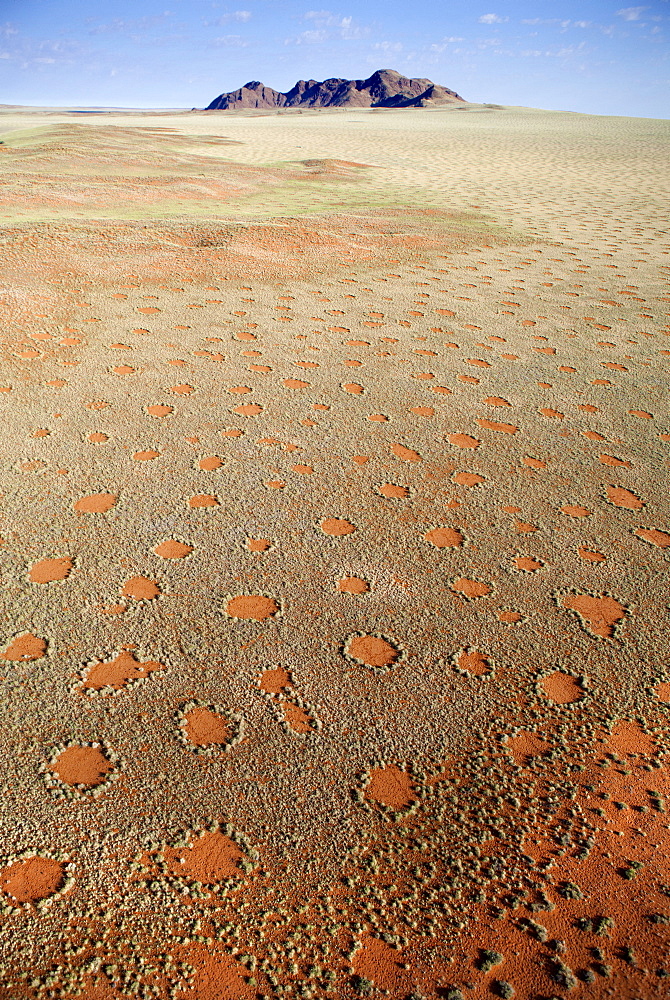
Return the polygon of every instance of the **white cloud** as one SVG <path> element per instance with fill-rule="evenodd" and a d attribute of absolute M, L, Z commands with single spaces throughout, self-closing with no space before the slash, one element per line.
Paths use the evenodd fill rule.
<path fill-rule="evenodd" d="M 0 37 L 9 37 L 18 34 L 18 30 L 15 25 L 10 22 L 6 22 L 0 26 Z"/>
<path fill-rule="evenodd" d="M 314 11 L 316 10 L 310 10 L 305 13 L 304 20 L 309 20 L 321 27 L 329 27 L 338 26 L 341 22 L 342 19 L 339 18 L 330 11 L 326 10 Z"/>
<path fill-rule="evenodd" d="M 88 33 L 92 35 L 100 34 L 115 33 L 138 39 L 146 32 L 165 23 L 167 19 L 174 16 L 174 12 L 166 10 L 159 14 L 130 19 L 114 18 L 110 22 L 94 24 L 94 18 L 87 18 L 86 23 L 90 25 Z"/>
<path fill-rule="evenodd" d="M 402 43 L 396 42 L 394 43 L 387 41 L 375 43 L 374 42 L 373 49 L 385 52 L 386 53 L 398 53 L 402 51 L 403 47 Z"/>
<path fill-rule="evenodd" d="M 245 10 L 239 10 L 227 13 L 212 20 L 203 20 L 204 27 L 217 26 L 222 26 L 230 22 L 246 23 L 252 18 L 252 12 Z"/>
<path fill-rule="evenodd" d="M 294 38 L 287 38 L 284 44 L 319 44 L 327 40 L 339 38 L 348 41 L 362 38 L 369 33 L 369 29 L 356 24 L 352 16 L 343 16 L 335 15 L 330 11 L 326 10 L 312 11 L 305 12 L 304 19 L 314 25 Z"/>
<path fill-rule="evenodd" d="M 488 24 L 499 24 L 507 22 L 510 19 L 507 17 L 502 17 L 494 13 L 490 13 L 479 16 L 478 21 L 479 23 Z"/>
<path fill-rule="evenodd" d="M 461 42 L 465 40 L 463 37 L 457 36 L 448 36 L 439 41 L 441 42 L 431 44 L 430 51 L 438 53 L 444 52 L 450 44 Z"/>
<path fill-rule="evenodd" d="M 248 42 L 243 39 L 240 35 L 227 35 L 218 37 L 213 40 L 213 44 L 222 47 L 235 47 L 239 48 L 248 46 Z"/>
<path fill-rule="evenodd" d="M 616 11 L 616 15 L 627 21 L 637 21 L 645 11 L 649 9 L 647 6 L 637 6 L 633 7 L 629 7 L 620 9 Z"/>
<path fill-rule="evenodd" d="M 292 40 L 287 40 L 288 43 L 293 40 L 295 44 L 318 44 L 324 42 L 329 37 L 329 33 L 323 29 L 318 29 L 314 30 L 306 30 Z"/>

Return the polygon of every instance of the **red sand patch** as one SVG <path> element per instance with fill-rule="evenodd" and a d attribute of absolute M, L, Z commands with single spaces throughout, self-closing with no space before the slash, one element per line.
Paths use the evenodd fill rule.
<path fill-rule="evenodd" d="M 356 953 L 352 963 L 352 967 L 357 975 L 374 984 L 373 996 L 381 990 L 387 991 L 394 997 L 401 997 L 407 995 L 410 991 L 413 979 L 411 973 L 402 969 L 403 961 L 402 954 L 380 939 L 369 936 L 365 936 L 362 941 L 362 947 Z"/>
<path fill-rule="evenodd" d="M 524 456 L 522 461 L 527 467 L 538 470 L 546 468 L 547 464 L 545 461 L 536 458 L 531 456 Z"/>
<path fill-rule="evenodd" d="M 484 676 L 492 673 L 492 665 L 487 655 L 475 649 L 467 648 L 459 652 L 457 655 L 456 661 L 459 668 L 477 676 Z"/>
<path fill-rule="evenodd" d="M 670 547 L 670 534 L 659 529 L 650 529 L 640 528 L 635 531 L 636 535 L 651 544 L 661 548 L 666 548 Z"/>
<path fill-rule="evenodd" d="M 289 701 L 282 702 L 282 709 L 285 721 L 292 730 L 297 733 L 304 734 L 314 731 L 313 721 L 308 711 L 303 707 Z"/>
<path fill-rule="evenodd" d="M 378 493 L 386 498 L 393 499 L 400 499 L 408 497 L 410 492 L 408 487 L 390 483 L 386 483 L 377 488 Z"/>
<path fill-rule="evenodd" d="M 188 503 L 189 507 L 194 509 L 214 507 L 219 506 L 219 501 L 217 497 L 213 495 L 201 494 L 203 495 L 195 495 L 189 498 Z"/>
<path fill-rule="evenodd" d="M 345 645 L 345 651 L 347 655 L 358 662 L 370 667 L 380 667 L 391 666 L 400 658 L 400 651 L 384 639 L 370 634 L 361 636 L 352 636 Z"/>
<path fill-rule="evenodd" d="M 397 443 L 392 445 L 391 450 L 395 456 L 409 462 L 418 462 L 422 460 L 421 455 L 413 449 L 408 448 L 401 444 Z"/>
<path fill-rule="evenodd" d="M 110 493 L 96 493 L 80 498 L 74 505 L 74 509 L 79 512 L 90 513 L 105 513 L 114 507 L 118 499 L 118 496 Z"/>
<path fill-rule="evenodd" d="M 172 874 L 193 881 L 209 884 L 216 883 L 224 879 L 242 875 L 237 863 L 244 854 L 239 846 L 231 839 L 218 831 L 212 832 L 207 831 L 204 835 L 193 840 L 189 848 L 178 851 L 171 849 L 165 851 L 166 861 Z"/>
<path fill-rule="evenodd" d="M 45 559 L 33 564 L 30 569 L 29 574 L 29 580 L 34 583 L 43 584 L 66 579 L 69 575 L 73 567 L 73 561 L 68 558 L 56 558 L 54 559 Z"/>
<path fill-rule="evenodd" d="M 542 561 L 532 557 L 518 557 L 514 559 L 514 563 L 518 569 L 526 572 L 533 573 L 540 569 L 545 565 Z"/>
<path fill-rule="evenodd" d="M 82 746 L 72 746 L 63 751 L 57 758 L 51 769 L 65 785 L 84 785 L 88 787 L 94 787 L 103 782 L 107 774 L 114 769 L 114 765 L 110 762 L 103 752 L 94 747 Z"/>
<path fill-rule="evenodd" d="M 664 703 L 670 703 L 670 682 L 661 682 L 656 686 L 655 691 L 657 698 Z"/>
<path fill-rule="evenodd" d="M 464 540 L 463 535 L 456 529 L 448 527 L 441 527 L 429 530 L 423 537 L 435 548 L 458 547 L 462 545 Z"/>
<path fill-rule="evenodd" d="M 565 514 L 573 518 L 582 518 L 591 515 L 593 512 L 584 507 L 579 505 L 566 505 L 560 509 Z"/>
<path fill-rule="evenodd" d="M 507 739 L 506 746 L 511 752 L 518 763 L 523 764 L 527 758 L 533 757 L 542 754 L 551 748 L 551 743 L 532 732 L 523 732 L 515 736 Z"/>
<path fill-rule="evenodd" d="M 479 485 L 485 481 L 485 477 L 476 473 L 458 472 L 452 476 L 453 481 L 459 485 L 470 487 Z"/>
<path fill-rule="evenodd" d="M 337 582 L 337 590 L 343 593 L 356 594 L 362 594 L 370 591 L 370 587 L 366 580 L 356 577 L 348 577 L 342 579 Z"/>
<path fill-rule="evenodd" d="M 597 563 L 605 561 L 606 557 L 601 553 L 594 551 L 582 546 L 578 548 L 578 555 L 584 560 L 588 562 Z"/>
<path fill-rule="evenodd" d="M 578 701 L 584 697 L 585 691 L 575 677 L 562 671 L 558 670 L 541 679 L 539 686 L 547 698 L 557 704 L 569 704 Z"/>
<path fill-rule="evenodd" d="M 190 554 L 193 550 L 193 546 L 188 545 L 172 539 L 168 539 L 158 545 L 154 550 L 155 554 L 164 559 L 181 559 Z"/>
<path fill-rule="evenodd" d="M 653 756 L 656 750 L 656 744 L 652 736 L 646 733 L 636 721 L 620 720 L 614 724 L 607 740 L 612 749 L 621 754 L 641 754 L 647 756 Z"/>
<path fill-rule="evenodd" d="M 604 638 L 613 636 L 617 623 L 624 619 L 626 612 L 625 607 L 615 599 L 607 595 L 596 597 L 586 594 L 568 594 L 563 596 L 562 603 L 564 607 L 577 613 L 585 627 L 595 635 Z"/>
<path fill-rule="evenodd" d="M 197 970 L 193 980 L 194 997 L 198 1000 L 255 1000 L 258 996 L 257 988 L 247 982 L 249 970 L 232 957 L 211 954 L 204 946 L 199 946 L 197 952 L 192 952 L 189 956 L 190 962 Z"/>
<path fill-rule="evenodd" d="M 283 668 L 279 667 L 264 671 L 261 676 L 259 682 L 259 686 L 262 691 L 271 694 L 280 694 L 283 690 L 293 686 L 289 672 Z"/>
<path fill-rule="evenodd" d="M 51 858 L 37 857 L 32 857 L 25 860 L 18 861 L 5 867 L 0 873 L 0 889 L 19 903 L 30 903 L 50 896 L 57 892 L 63 883 L 64 877 L 64 868 L 63 864 Z"/>
<path fill-rule="evenodd" d="M 493 590 L 492 586 L 482 581 L 462 577 L 457 579 L 450 584 L 451 589 L 470 599 L 485 597 L 491 594 Z"/>
<path fill-rule="evenodd" d="M 230 731 L 226 720 L 208 708 L 197 706 L 187 713 L 183 727 L 187 739 L 196 746 L 204 746 L 225 744 L 230 739 Z"/>
<path fill-rule="evenodd" d="M 272 544 L 270 539 L 256 539 L 248 538 L 246 541 L 246 546 L 249 552 L 265 552 L 269 550 Z"/>
<path fill-rule="evenodd" d="M 160 595 L 161 591 L 156 582 L 144 576 L 137 576 L 126 581 L 122 588 L 122 595 L 137 600 L 150 600 Z"/>
<path fill-rule="evenodd" d="M 635 493 L 630 490 L 620 487 L 608 485 L 606 488 L 606 494 L 609 501 L 615 506 L 631 510 L 639 510 L 644 508 L 645 504 Z"/>
<path fill-rule="evenodd" d="M 481 443 L 479 439 L 463 433 L 455 433 L 447 436 L 447 440 L 456 447 L 467 449 L 477 449 Z"/>
<path fill-rule="evenodd" d="M 397 810 L 409 805 L 416 797 L 414 790 L 414 785 L 410 775 L 393 764 L 382 768 L 375 768 L 371 771 L 369 784 L 365 788 L 365 797 L 392 809 Z"/>
<path fill-rule="evenodd" d="M 347 535 L 353 533 L 356 529 L 354 525 L 349 521 L 345 519 L 335 518 L 329 518 L 321 521 L 321 530 L 327 535 L 337 537 Z"/>
<path fill-rule="evenodd" d="M 516 434 L 519 429 L 518 426 L 500 422 L 493 421 L 487 418 L 479 418 L 475 421 L 480 427 L 503 433 L 512 434 Z"/>
<path fill-rule="evenodd" d="M 47 650 L 47 642 L 43 639 L 31 633 L 25 633 L 25 634 L 15 637 L 2 655 L 2 659 L 13 662 L 26 661 L 31 661 L 43 658 Z"/>
<path fill-rule="evenodd" d="M 99 690 L 105 687 L 109 687 L 119 690 L 124 687 L 131 681 L 149 676 L 153 671 L 165 669 L 165 665 L 156 661 L 141 662 L 136 659 L 133 653 L 125 650 L 120 653 L 113 660 L 94 664 L 87 670 L 85 681 L 82 686 L 83 690 L 90 689 Z"/>
<path fill-rule="evenodd" d="M 228 600 L 226 607 L 226 613 L 231 617 L 239 619 L 261 621 L 275 616 L 280 610 L 278 602 L 273 598 L 262 595 L 240 595 Z"/>

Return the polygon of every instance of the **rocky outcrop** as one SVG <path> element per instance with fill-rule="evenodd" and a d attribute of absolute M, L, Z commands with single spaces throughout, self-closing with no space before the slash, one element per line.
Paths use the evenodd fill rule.
<path fill-rule="evenodd" d="M 333 78 L 320 82 L 315 80 L 300 80 L 286 94 L 263 85 L 260 81 L 252 81 L 235 91 L 221 94 L 205 110 L 233 110 L 256 109 L 352 107 L 401 108 L 429 106 L 436 103 L 455 103 L 465 101 L 457 93 L 423 78 L 410 79 L 392 70 L 379 70 L 364 80 L 352 80 Z"/>

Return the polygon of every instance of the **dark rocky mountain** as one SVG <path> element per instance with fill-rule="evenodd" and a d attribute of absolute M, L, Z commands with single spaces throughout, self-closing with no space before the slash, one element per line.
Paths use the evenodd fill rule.
<path fill-rule="evenodd" d="M 286 93 L 279 92 L 256 81 L 249 82 L 236 91 L 221 94 L 205 110 L 215 110 L 350 107 L 402 108 L 427 106 L 432 103 L 455 103 L 465 101 L 453 91 L 422 78 L 412 79 L 403 76 L 395 71 L 386 69 L 377 71 L 365 80 L 351 80 L 332 78 L 321 82 L 314 80 L 300 80 Z"/>

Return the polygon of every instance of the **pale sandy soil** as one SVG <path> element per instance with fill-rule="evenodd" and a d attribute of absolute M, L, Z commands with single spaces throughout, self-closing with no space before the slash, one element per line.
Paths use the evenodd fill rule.
<path fill-rule="evenodd" d="M 248 115 L 219 113 L 93 116 L 0 109 L 2 520 L 0 524 L 2 733 L 0 744 L 0 998 L 174 998 L 249 1000 L 260 997 L 518 999 L 667 997 L 670 914 L 669 819 L 668 483 L 670 332 L 668 122 L 509 109 Z"/>

